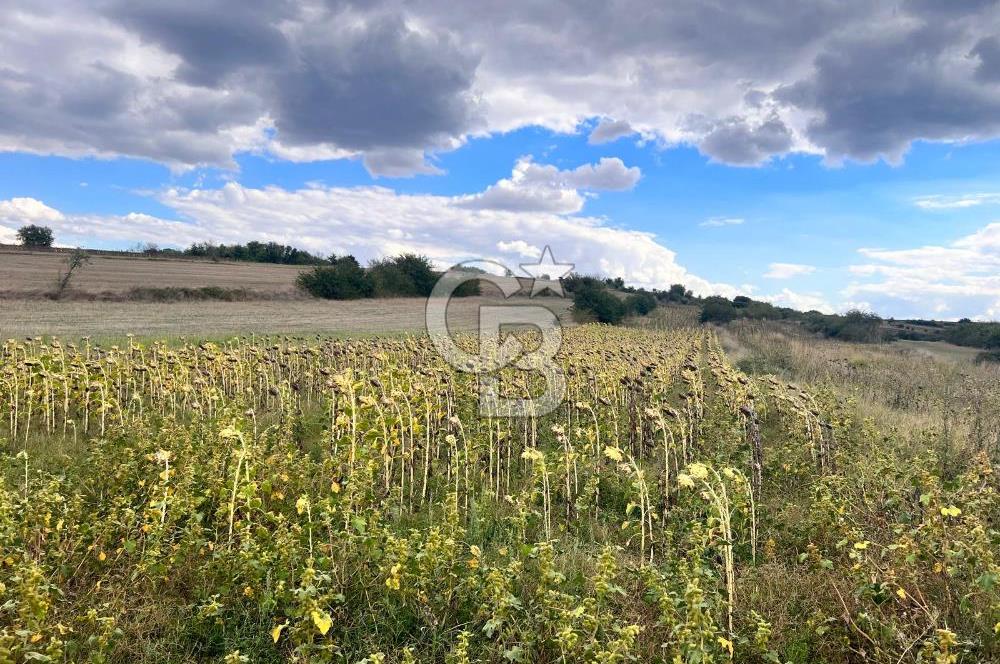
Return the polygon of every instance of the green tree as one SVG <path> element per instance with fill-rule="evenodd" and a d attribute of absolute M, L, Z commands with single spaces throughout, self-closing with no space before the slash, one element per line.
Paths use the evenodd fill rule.
<path fill-rule="evenodd" d="M 48 227 L 31 224 L 22 227 L 18 230 L 17 236 L 22 246 L 26 247 L 43 248 L 51 247 L 54 241 L 53 231 Z"/>
<path fill-rule="evenodd" d="M 643 316 L 647 315 L 657 307 L 657 298 L 647 291 L 639 291 L 630 296 L 627 301 L 628 309 L 638 315 Z"/>
<path fill-rule="evenodd" d="M 725 323 L 731 321 L 736 318 L 738 313 L 732 302 L 723 297 L 717 296 L 713 296 L 706 299 L 702 307 L 700 318 L 701 323 L 713 322 L 718 323 Z"/>
<path fill-rule="evenodd" d="M 374 286 L 376 297 L 426 297 L 430 294 L 437 279 L 429 260 L 425 257 L 414 254 L 404 254 L 396 257 L 375 260 L 370 264 L 369 269 Z"/>
<path fill-rule="evenodd" d="M 598 322 L 616 324 L 623 320 L 627 312 L 625 303 L 602 285 L 592 284 L 582 284 L 574 292 L 574 309 L 579 312 L 592 315 Z"/>
<path fill-rule="evenodd" d="M 353 256 L 338 257 L 331 256 L 329 266 L 318 266 L 299 275 L 297 279 L 298 287 L 314 296 L 329 299 L 345 300 L 371 297 L 374 289 L 370 275 L 364 270 Z"/>

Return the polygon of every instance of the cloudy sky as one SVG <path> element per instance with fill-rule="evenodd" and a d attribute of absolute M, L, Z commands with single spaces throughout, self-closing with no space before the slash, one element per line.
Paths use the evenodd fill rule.
<path fill-rule="evenodd" d="M 682 282 L 700 293 L 748 294 L 794 307 L 838 310 L 860 305 L 893 316 L 1000 318 L 1000 6 L 987 0 L 813 0 L 610 2 L 535 0 L 481 3 L 434 0 L 151 0 L 0 1 L 0 243 L 26 222 L 50 225 L 61 244 L 123 248 L 146 242 L 179 247 L 197 241 L 277 240 L 317 252 L 353 253 L 361 260 L 406 250 L 419 251 L 442 263 L 482 257 L 518 264 L 550 244 L 557 260 L 650 288 Z"/>

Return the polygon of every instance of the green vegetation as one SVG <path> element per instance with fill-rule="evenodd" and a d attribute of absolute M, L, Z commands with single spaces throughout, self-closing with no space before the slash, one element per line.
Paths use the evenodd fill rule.
<path fill-rule="evenodd" d="M 319 298 L 345 300 L 365 298 L 373 296 L 374 290 L 371 276 L 364 270 L 353 256 L 346 256 L 338 258 L 331 257 L 331 266 L 319 266 L 298 276 L 297 281 L 298 287 L 312 295 Z"/>
<path fill-rule="evenodd" d="M 625 317 L 627 313 L 626 303 L 601 283 L 588 283 L 577 285 L 573 291 L 574 310 L 582 314 L 591 315 L 598 323 L 619 324 Z"/>
<path fill-rule="evenodd" d="M 206 258 L 290 265 L 316 265 L 328 263 L 326 259 L 314 255 L 306 251 L 274 242 L 261 243 L 254 240 L 245 244 L 219 245 L 208 243 L 199 243 L 193 244 L 181 253 L 186 256 Z M 158 250 L 154 248 L 144 250 L 149 255 L 169 254 L 171 250 Z"/>
<path fill-rule="evenodd" d="M 375 260 L 367 268 L 362 268 L 356 259 L 350 255 L 341 257 L 331 256 L 328 265 L 321 265 L 299 275 L 296 283 L 300 289 L 316 297 L 328 299 L 347 300 L 374 297 L 428 297 L 440 275 L 434 271 L 428 258 L 413 254 L 403 254 L 395 257 Z M 478 281 L 471 281 L 462 285 L 454 295 L 459 297 L 480 294 Z"/>
<path fill-rule="evenodd" d="M 17 231 L 17 237 L 22 246 L 29 248 L 47 248 L 51 247 L 54 241 L 54 235 L 51 229 L 47 227 L 32 224 L 23 226 Z"/>
<path fill-rule="evenodd" d="M 521 420 L 480 417 L 475 377 L 447 366 L 426 338 L 331 340 L 269 339 L 163 344 L 130 340 L 117 347 L 35 340 L 0 345 L 0 662 L 456 662 L 626 662 L 930 663 L 991 662 L 1000 659 L 1000 443 L 993 368 L 931 366 L 862 346 L 781 336 L 758 322 L 741 321 L 718 337 L 701 329 L 651 330 L 592 325 L 567 330 L 560 356 L 571 396 L 551 415 Z M 733 366 L 722 344 L 756 365 L 783 364 L 780 376 L 746 373 Z M 503 380 L 518 395 L 532 386 L 509 373 Z"/>
<path fill-rule="evenodd" d="M 642 289 L 624 288 L 621 279 L 601 279 L 594 277 L 576 274 L 572 274 L 562 280 L 565 290 L 573 295 L 574 310 L 600 323 L 617 324 L 623 321 L 628 315 L 646 316 L 659 306 L 657 294 Z M 622 290 L 628 295 L 623 295 Z"/>

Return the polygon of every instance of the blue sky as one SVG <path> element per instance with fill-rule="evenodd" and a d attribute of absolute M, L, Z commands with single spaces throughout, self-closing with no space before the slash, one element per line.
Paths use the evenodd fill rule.
<path fill-rule="evenodd" d="M 992 1 L 939 6 L 921 2 L 784 5 L 776 0 L 736 4 L 720 16 L 710 5 L 625 3 L 618 14 L 582 13 L 571 3 L 476 11 L 432 1 L 330 7 L 309 1 L 248 7 L 220 0 L 212 3 L 111 3 L 96 9 L 70 2 L 43 8 L 16 2 L 6 9 L 0 45 L 8 63 L 0 81 L 0 242 L 23 223 L 46 223 L 63 244 L 124 248 L 145 242 L 179 247 L 197 241 L 277 240 L 322 253 L 353 253 L 363 260 L 404 250 L 417 250 L 442 263 L 479 256 L 515 263 L 551 245 L 557 259 L 576 262 L 579 269 L 655 288 L 682 281 L 700 293 L 748 294 L 791 306 L 836 311 L 858 306 L 896 317 L 1000 318 L 1000 119 L 1000 19 Z M 564 27 L 541 41 L 532 30 Z"/>

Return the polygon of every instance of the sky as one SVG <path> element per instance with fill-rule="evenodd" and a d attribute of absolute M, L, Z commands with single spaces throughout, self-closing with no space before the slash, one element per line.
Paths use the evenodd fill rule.
<path fill-rule="evenodd" d="M 576 271 L 614 277 L 651 289 L 682 283 L 699 294 L 746 295 L 797 308 L 836 312 L 858 307 L 894 317 L 1000 320 L 1000 6 L 985 0 L 675 2 L 522 0 L 494 3 L 429 0 L 148 0 L 52 1 L 0 0 L 0 242 L 14 242 L 16 229 L 31 222 L 52 227 L 59 245 L 99 248 L 184 247 L 194 242 L 278 241 L 325 255 L 350 253 L 362 260 L 409 251 L 425 254 L 441 266 L 484 258 L 517 267 L 550 246 L 556 261 L 576 263 Z"/>

